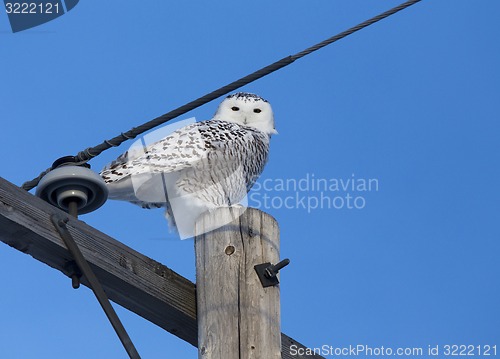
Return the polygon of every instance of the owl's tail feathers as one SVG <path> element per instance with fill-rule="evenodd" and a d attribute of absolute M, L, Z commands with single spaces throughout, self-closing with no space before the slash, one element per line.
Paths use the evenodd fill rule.
<path fill-rule="evenodd" d="M 162 183 L 158 183 L 157 176 L 152 176 L 148 174 L 140 174 L 136 176 L 129 176 L 117 181 L 107 183 L 107 187 L 109 191 L 108 198 L 114 200 L 128 201 L 143 208 L 162 208 L 168 206 L 168 198 L 166 190 Z"/>
<path fill-rule="evenodd" d="M 167 204 L 162 196 L 152 197 L 154 196 L 144 196 L 139 192 L 135 191 L 133 186 L 129 183 L 120 183 L 115 182 L 113 183 L 108 183 L 107 185 L 109 192 L 108 199 L 124 201 L 132 203 L 146 209 L 162 208 L 167 207 Z"/>

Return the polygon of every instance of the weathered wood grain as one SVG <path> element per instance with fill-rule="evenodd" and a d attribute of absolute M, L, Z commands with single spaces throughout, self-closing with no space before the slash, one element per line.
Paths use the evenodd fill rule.
<path fill-rule="evenodd" d="M 200 359 L 256 359 L 260 358 L 273 359 L 281 359 L 279 286 L 263 288 L 254 269 L 255 265 L 269 262 L 273 264 L 279 262 L 279 232 L 277 223 L 271 216 L 256 209 L 230 208 L 221 208 L 211 213 L 206 213 L 197 221 L 196 232 L 201 234 L 195 237 L 198 307 L 198 338 Z M 212 231 L 206 230 L 221 221 L 227 224 Z"/>

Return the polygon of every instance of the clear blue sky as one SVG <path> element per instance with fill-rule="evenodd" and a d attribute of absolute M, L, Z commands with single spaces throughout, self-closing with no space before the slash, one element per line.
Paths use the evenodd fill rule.
<path fill-rule="evenodd" d="M 335 347 L 364 344 L 376 347 L 422 347 L 451 344 L 500 345 L 500 238 L 499 145 L 500 123 L 500 2 L 493 0 L 425 0 L 415 6 L 324 49 L 244 88 L 268 99 L 274 107 L 278 135 L 272 138 L 270 161 L 259 183 L 275 184 L 280 180 L 323 179 L 328 181 L 376 179 L 378 186 L 370 191 L 323 191 L 328 198 L 361 197 L 362 208 L 303 208 L 300 197 L 313 202 L 322 195 L 318 190 L 285 191 L 261 189 L 253 200 L 267 194 L 275 204 L 260 207 L 280 221 L 282 255 L 293 262 L 281 273 L 282 331 L 309 346 L 331 345 Z M 235 3 L 231 2 L 101 1 L 83 1 L 68 14 L 39 27 L 12 35 L 5 13 L 0 13 L 0 118 L 2 126 L 2 177 L 18 185 L 38 174 L 56 159 L 94 145 L 281 58 L 335 34 L 399 3 L 395 1 L 344 0 Z M 72 289 L 68 277 L 0 243 L 0 358 L 125 358 L 125 353 L 89 288 Z M 98 211 L 81 219 L 194 281 L 193 241 L 180 241 L 170 234 L 161 211 L 146 211 L 126 203 L 108 202 Z M 119 314 L 143 358 L 197 358 L 197 349 L 118 306 Z M 95 171 L 127 149 L 127 143 L 90 161 Z M 210 119 L 219 101 L 215 101 L 180 118 Z M 288 209 L 282 204 L 288 196 L 299 196 L 299 202 L 288 201 Z"/>

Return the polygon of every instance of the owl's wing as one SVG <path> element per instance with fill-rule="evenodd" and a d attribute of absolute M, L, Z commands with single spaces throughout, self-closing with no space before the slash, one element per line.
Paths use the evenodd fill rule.
<path fill-rule="evenodd" d="M 197 129 L 198 124 L 194 123 L 173 132 L 164 138 L 154 143 L 144 147 L 135 147 L 121 155 L 114 161 L 103 169 L 100 174 L 106 183 L 111 183 L 126 180 L 129 176 L 140 175 L 145 173 L 166 172 L 171 172 L 180 170 L 191 166 L 191 162 L 205 155 L 206 149 L 205 144 Z"/>
<path fill-rule="evenodd" d="M 199 166 L 201 164 L 206 164 L 206 159 L 213 161 L 244 161 L 250 157 L 257 156 L 257 161 L 262 165 L 258 167 L 263 167 L 267 158 L 268 147 L 268 136 L 253 128 L 219 120 L 210 120 L 192 124 L 175 131 L 164 138 L 140 150 L 127 151 L 102 170 L 100 174 L 106 183 L 111 184 L 127 180 L 132 176 L 137 176 L 158 173 L 170 173 Z M 261 174 L 261 168 L 256 175 Z"/>

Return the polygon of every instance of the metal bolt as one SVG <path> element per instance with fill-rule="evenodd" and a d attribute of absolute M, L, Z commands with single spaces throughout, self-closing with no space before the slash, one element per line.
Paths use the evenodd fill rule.
<path fill-rule="evenodd" d="M 80 286 L 80 280 L 78 276 L 79 275 L 74 274 L 71 276 L 72 282 L 72 286 L 74 289 L 78 289 Z"/>
<path fill-rule="evenodd" d="M 77 290 L 80 286 L 80 278 L 82 275 L 81 271 L 76 262 L 72 260 L 72 261 L 67 262 L 64 267 L 66 272 L 71 279 L 72 281 L 72 287 Z"/>
<path fill-rule="evenodd" d="M 274 265 L 272 265 L 267 268 L 266 267 L 265 274 L 268 278 L 275 277 L 281 269 L 288 265 L 290 262 L 290 260 L 289 259 L 285 259 Z"/>
<path fill-rule="evenodd" d="M 254 267 L 255 270 L 263 287 L 267 287 L 272 286 L 279 284 L 279 281 L 277 275 L 279 271 L 290 263 L 290 259 L 285 259 L 274 265 L 268 262 L 256 265 Z"/>

